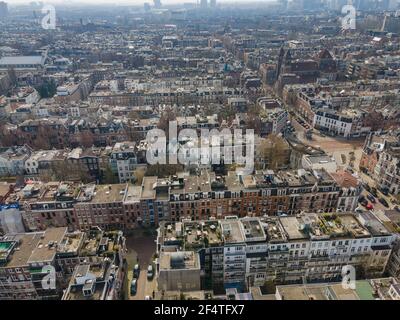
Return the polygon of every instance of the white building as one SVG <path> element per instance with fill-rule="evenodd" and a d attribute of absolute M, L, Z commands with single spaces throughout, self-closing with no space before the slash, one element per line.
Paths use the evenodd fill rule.
<path fill-rule="evenodd" d="M 346 138 L 358 137 L 366 135 L 370 132 L 371 128 L 369 127 L 364 127 L 363 122 L 363 113 L 358 111 L 352 110 L 347 110 L 347 112 L 337 112 L 326 107 L 324 107 L 316 111 L 314 115 L 313 122 L 313 127 L 321 131 L 332 135 L 339 136 Z"/>
<path fill-rule="evenodd" d="M 4 57 L 0 59 L 0 70 L 8 70 L 9 68 L 13 68 L 16 70 L 29 70 L 42 69 L 44 66 L 46 60 L 46 56 L 11 56 L 9 57 Z"/>
<path fill-rule="evenodd" d="M 25 232 L 24 225 L 22 219 L 22 215 L 18 205 L 14 204 L 9 205 L 0 205 L 0 232 L 5 234 L 10 233 L 21 233 Z"/>
<path fill-rule="evenodd" d="M 15 146 L 13 147 L 0 149 L 0 176 L 12 176 L 24 174 L 25 165 L 25 161 L 29 158 L 31 151 L 30 147 L 24 146 Z"/>
<path fill-rule="evenodd" d="M 337 171 L 337 166 L 336 162 L 334 158 L 327 155 L 303 155 L 301 163 L 303 168 L 307 170 L 317 170 L 324 169 L 329 173 L 333 173 Z"/>
<path fill-rule="evenodd" d="M 134 175 L 134 171 L 137 166 L 137 158 L 135 144 L 134 142 L 122 142 L 120 143 L 116 143 L 113 148 L 112 152 L 110 156 L 110 162 L 113 172 L 117 174 L 120 182 L 122 183 L 127 182 L 133 182 L 135 179 Z"/>
<path fill-rule="evenodd" d="M 220 257 L 219 248 L 223 253 L 223 270 L 222 284 L 225 289 L 232 288 L 241 289 L 254 285 L 262 285 L 267 281 L 274 281 L 278 283 L 296 283 L 305 281 L 340 281 L 342 276 L 342 268 L 349 265 L 354 266 L 357 276 L 361 272 L 367 277 L 381 277 L 386 270 L 394 241 L 394 236 L 379 220 L 374 214 L 367 212 L 359 216 L 352 213 L 337 213 L 323 214 L 309 213 L 293 216 L 255 218 L 245 218 L 227 217 L 223 220 L 218 220 L 218 224 L 213 231 L 205 231 L 205 221 L 197 223 L 198 227 L 191 230 L 190 234 L 185 230 L 185 235 L 171 234 L 171 231 L 160 231 L 163 236 L 170 234 L 174 242 L 175 248 L 192 246 L 192 250 L 197 250 L 201 253 L 205 252 L 204 260 L 213 261 Z M 206 266 L 204 272 L 205 278 L 211 278 L 214 284 L 218 274 L 212 267 Z M 201 240 L 208 236 L 207 244 L 202 251 Z M 220 235 L 220 240 L 216 241 L 212 232 Z M 191 235 L 194 231 L 198 235 Z"/>
<path fill-rule="evenodd" d="M 34 175 L 39 174 L 40 169 L 50 169 L 51 163 L 54 158 L 59 154 L 59 150 L 41 150 L 43 151 L 38 151 L 32 152 L 32 153 L 29 158 L 25 161 L 25 168 L 26 174 L 30 175 Z"/>

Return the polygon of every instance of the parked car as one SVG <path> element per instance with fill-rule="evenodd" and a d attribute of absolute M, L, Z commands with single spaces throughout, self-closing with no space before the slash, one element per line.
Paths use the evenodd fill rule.
<path fill-rule="evenodd" d="M 381 193 L 385 195 L 386 196 L 390 195 L 389 194 L 389 190 L 385 188 L 381 188 L 383 189 L 380 189 Z"/>
<path fill-rule="evenodd" d="M 376 199 L 375 198 L 372 194 L 368 194 L 367 196 L 368 200 L 369 200 L 373 203 L 376 203 Z"/>
<path fill-rule="evenodd" d="M 368 172 L 368 170 L 366 168 L 362 167 L 360 167 L 360 171 L 365 174 L 369 173 Z"/>
<path fill-rule="evenodd" d="M 140 272 L 140 268 L 139 264 L 137 264 L 134 266 L 133 273 L 133 277 L 135 278 L 139 278 Z"/>
<path fill-rule="evenodd" d="M 398 212 L 400 212 L 400 207 L 399 206 L 395 206 L 394 209 L 395 210 Z"/>
<path fill-rule="evenodd" d="M 135 295 L 137 292 L 137 279 L 134 279 L 131 281 L 130 290 L 131 295 Z"/>
<path fill-rule="evenodd" d="M 368 190 L 366 191 L 371 192 L 371 187 L 367 184 L 362 185 L 364 186 L 365 190 Z"/>
<path fill-rule="evenodd" d="M 375 197 L 379 196 L 378 195 L 377 189 L 374 187 L 372 187 L 370 193 Z"/>
<path fill-rule="evenodd" d="M 389 205 L 387 201 L 383 198 L 379 198 L 379 202 L 386 207 L 389 207 Z"/>
<path fill-rule="evenodd" d="M 366 206 L 367 211 L 368 210 L 372 210 L 374 208 L 372 204 L 370 203 L 369 202 Z"/>
<path fill-rule="evenodd" d="M 152 280 L 154 275 L 153 266 L 151 265 L 149 265 L 147 269 L 147 278 L 148 280 Z"/>
<path fill-rule="evenodd" d="M 368 203 L 369 202 L 365 199 L 364 199 L 360 202 L 362 206 L 367 207 Z"/>
<path fill-rule="evenodd" d="M 352 174 L 354 174 L 354 172 L 353 167 L 352 169 L 349 165 L 346 169 L 347 171 L 348 172 Z"/>
<path fill-rule="evenodd" d="M 365 196 L 361 195 L 360 196 L 358 200 L 359 203 L 361 203 L 365 201 L 366 200 Z"/>

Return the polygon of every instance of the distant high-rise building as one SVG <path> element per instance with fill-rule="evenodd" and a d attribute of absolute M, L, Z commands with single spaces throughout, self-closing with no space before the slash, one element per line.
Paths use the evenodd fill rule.
<path fill-rule="evenodd" d="M 287 5 L 287 9 L 292 10 L 302 10 L 304 7 L 303 0 L 290 0 L 292 1 L 288 1 Z"/>
<path fill-rule="evenodd" d="M 306 0 L 308 1 L 304 1 L 303 6 L 304 9 L 307 10 L 320 10 L 322 8 L 322 4 L 323 5 L 321 0 Z"/>
<path fill-rule="evenodd" d="M 353 1 L 345 0 L 329 0 L 327 4 L 329 9 L 339 11 L 343 8 L 342 7 L 348 4 L 353 4 L 357 9 L 358 7 L 357 0 Z"/>
<path fill-rule="evenodd" d="M 8 6 L 6 2 L 0 1 L 0 18 L 5 17 L 8 15 Z"/>
<path fill-rule="evenodd" d="M 146 2 L 145 4 L 144 2 L 144 10 L 145 12 L 149 12 L 151 9 L 150 4 Z"/>
<path fill-rule="evenodd" d="M 157 8 L 161 8 L 162 4 L 161 5 L 161 0 L 154 0 L 154 7 Z"/>
<path fill-rule="evenodd" d="M 215 0 L 210 0 L 210 7 L 215 8 L 217 4 L 217 1 Z"/>
<path fill-rule="evenodd" d="M 389 3 L 389 10 L 398 10 L 400 7 L 400 1 L 398 0 L 390 0 Z"/>
<path fill-rule="evenodd" d="M 203 8 L 203 9 L 208 7 L 208 3 L 207 0 L 201 0 L 200 3 L 200 7 Z"/>
<path fill-rule="evenodd" d="M 286 10 L 288 5 L 288 0 L 279 0 L 279 2 L 278 2 L 280 5 L 281 9 Z"/>

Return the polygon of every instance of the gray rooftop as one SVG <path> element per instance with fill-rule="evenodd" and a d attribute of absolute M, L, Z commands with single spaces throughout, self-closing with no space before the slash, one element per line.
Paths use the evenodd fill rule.
<path fill-rule="evenodd" d="M 40 56 L 14 56 L 10 57 L 4 57 L 0 59 L 0 66 L 3 65 L 10 65 L 35 64 L 39 65 L 40 64 L 44 64 L 44 57 Z"/>

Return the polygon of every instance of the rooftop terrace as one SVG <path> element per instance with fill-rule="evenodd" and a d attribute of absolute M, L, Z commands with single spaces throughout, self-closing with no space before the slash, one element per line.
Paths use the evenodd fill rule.
<path fill-rule="evenodd" d="M 198 248 L 202 248 L 204 245 L 204 238 L 202 224 L 198 222 L 185 222 L 184 225 L 185 248 L 192 248 L 190 249 Z"/>
<path fill-rule="evenodd" d="M 271 243 L 277 242 L 278 243 L 285 242 L 286 240 L 286 236 L 281 224 L 280 223 L 278 219 L 274 218 L 267 218 L 263 220 L 262 224 L 267 236 L 267 241 Z"/>
<path fill-rule="evenodd" d="M 226 219 L 220 221 L 221 225 L 222 234 L 226 244 L 242 243 L 245 242 L 245 237 L 242 228 L 240 220 L 236 219 Z"/>
<path fill-rule="evenodd" d="M 205 221 L 203 225 L 203 233 L 205 238 L 206 246 L 207 248 L 207 245 L 211 247 L 213 246 L 217 246 L 222 245 L 223 242 L 222 238 L 221 229 L 220 225 L 218 221 Z"/>
<path fill-rule="evenodd" d="M 259 219 L 242 219 L 241 222 L 243 226 L 244 232 L 244 234 L 246 241 L 261 241 L 266 239 L 266 236 L 263 228 Z"/>
<path fill-rule="evenodd" d="M 123 199 L 125 194 L 126 188 L 126 184 L 114 184 L 112 185 L 97 185 L 96 188 L 94 195 L 92 199 L 92 202 L 97 203 L 107 203 L 122 202 Z"/>

